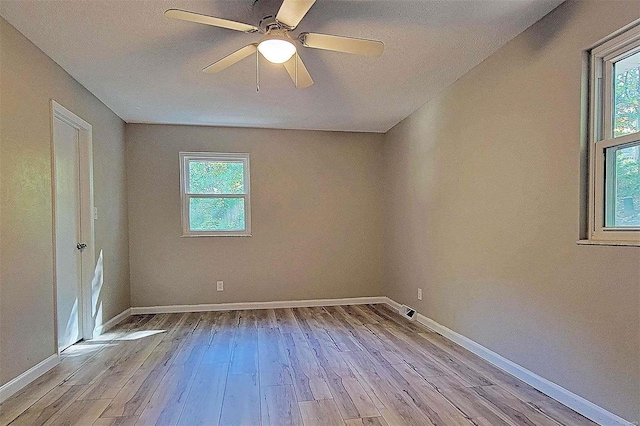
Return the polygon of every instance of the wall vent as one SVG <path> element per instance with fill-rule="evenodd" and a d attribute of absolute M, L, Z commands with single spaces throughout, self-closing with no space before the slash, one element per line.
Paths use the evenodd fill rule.
<path fill-rule="evenodd" d="M 412 308 L 406 305 L 402 305 L 400 309 L 400 313 L 406 318 L 411 321 L 415 320 L 417 314 L 415 310 L 415 309 Z"/>

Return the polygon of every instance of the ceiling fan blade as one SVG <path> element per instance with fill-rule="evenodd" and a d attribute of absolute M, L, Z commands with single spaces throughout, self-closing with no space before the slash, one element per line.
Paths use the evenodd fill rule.
<path fill-rule="evenodd" d="M 299 38 L 303 46 L 313 48 L 369 56 L 380 57 L 384 50 L 384 43 L 380 41 L 330 35 L 314 33 L 301 33 Z"/>
<path fill-rule="evenodd" d="M 312 85 L 313 81 L 306 67 L 302 61 L 298 54 L 294 54 L 288 61 L 283 64 L 297 88 L 306 88 Z M 296 67 L 296 60 L 297 62 L 297 70 Z"/>
<path fill-rule="evenodd" d="M 257 52 L 257 44 L 250 44 L 240 49 L 204 68 L 202 72 L 212 73 L 216 73 L 225 69 L 247 57 Z"/>
<path fill-rule="evenodd" d="M 283 24 L 290 29 L 295 29 L 315 2 L 317 0 L 284 0 L 277 14 L 276 19 L 279 23 Z"/>
<path fill-rule="evenodd" d="M 258 32 L 259 28 L 251 25 L 229 20 L 213 17 L 207 15 L 175 9 L 169 9 L 164 12 L 165 16 L 170 18 L 220 27 L 249 33 Z"/>

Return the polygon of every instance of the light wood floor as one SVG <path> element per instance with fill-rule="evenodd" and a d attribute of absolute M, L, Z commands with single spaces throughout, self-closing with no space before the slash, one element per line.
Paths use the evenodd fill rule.
<path fill-rule="evenodd" d="M 76 344 L 63 353 L 59 365 L 0 406 L 0 424 L 23 425 L 267 425 L 559 425 L 584 425 L 593 423 L 438 335 L 402 318 L 384 305 L 147 315 L 133 316 L 100 339 Z"/>

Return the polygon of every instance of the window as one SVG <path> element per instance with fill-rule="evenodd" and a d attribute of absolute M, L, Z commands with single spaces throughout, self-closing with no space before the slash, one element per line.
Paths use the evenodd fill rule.
<path fill-rule="evenodd" d="M 591 92 L 589 147 L 590 154 L 589 197 L 589 240 L 596 240 L 640 245 L 640 40 L 640 26 L 636 26 L 592 50 L 591 59 L 590 94 Z"/>
<path fill-rule="evenodd" d="M 181 164 L 181 191 L 183 236 L 251 236 L 250 209 L 250 190 L 249 153 L 219 153 L 197 152 L 181 152 L 180 156 Z"/>

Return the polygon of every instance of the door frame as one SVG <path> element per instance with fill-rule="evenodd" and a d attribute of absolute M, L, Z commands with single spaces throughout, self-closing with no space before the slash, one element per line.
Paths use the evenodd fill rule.
<path fill-rule="evenodd" d="M 94 326 L 92 303 L 92 284 L 96 259 L 95 254 L 95 228 L 94 223 L 95 215 L 93 181 L 93 159 L 92 126 L 84 120 L 57 102 L 51 99 L 51 142 L 52 186 L 53 232 L 53 256 L 54 320 L 55 351 L 59 354 L 58 335 L 57 288 L 56 253 L 56 185 L 54 121 L 57 118 L 78 130 L 79 185 L 80 197 L 80 231 L 82 242 L 88 245 L 81 255 L 81 277 L 79 301 L 79 311 L 80 331 L 83 339 L 88 340 L 93 338 Z"/>

